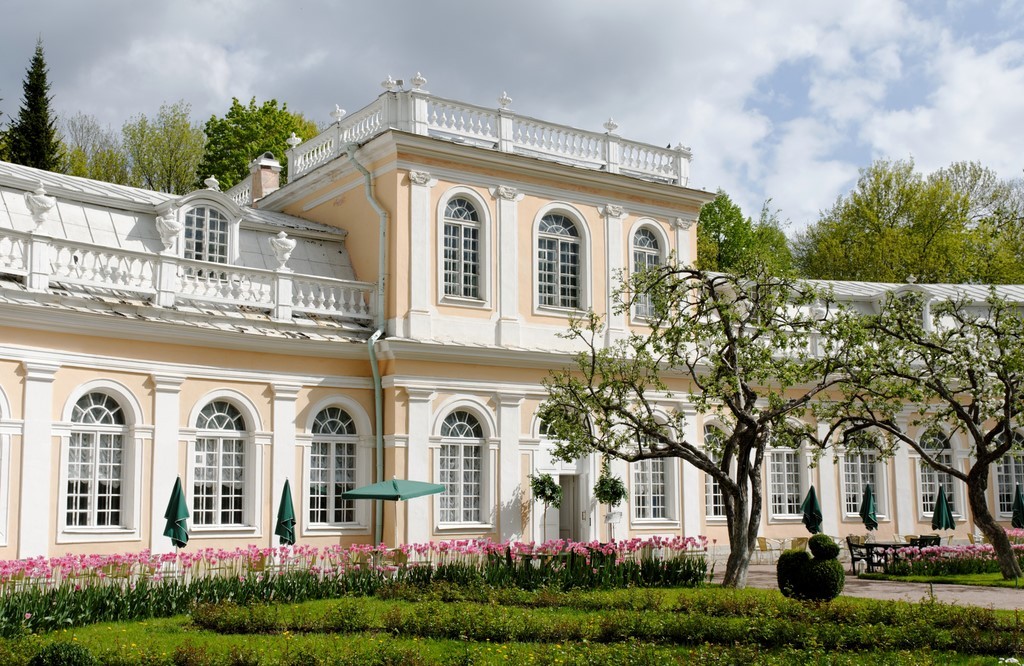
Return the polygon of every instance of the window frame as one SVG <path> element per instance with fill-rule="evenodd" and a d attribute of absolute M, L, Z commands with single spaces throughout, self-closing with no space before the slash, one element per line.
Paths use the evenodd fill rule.
<path fill-rule="evenodd" d="M 302 507 L 299 519 L 300 533 L 309 536 L 370 535 L 372 528 L 372 502 L 354 502 L 355 519 L 348 523 L 315 523 L 311 521 L 311 494 L 307 491 L 312 481 L 311 477 L 313 445 L 318 436 L 312 430 L 317 417 L 323 410 L 334 407 L 344 410 L 352 420 L 356 432 L 350 441 L 355 442 L 355 483 L 357 487 L 372 483 L 373 458 L 375 454 L 371 419 L 361 405 L 353 399 L 344 395 L 332 395 L 321 400 L 308 408 L 304 431 L 296 435 L 297 445 L 302 449 L 303 465 Z"/>
<path fill-rule="evenodd" d="M 799 508 L 806 496 L 809 486 L 809 478 L 806 445 L 802 445 L 795 448 L 769 446 L 766 452 L 768 467 L 764 482 L 766 497 L 768 524 L 800 522 L 803 518 Z M 795 508 L 794 512 L 776 512 L 773 491 L 776 476 L 774 466 L 775 461 L 778 456 L 788 456 L 792 454 L 796 468 L 797 487 Z M 785 494 L 789 494 L 788 488 Z"/>
<path fill-rule="evenodd" d="M 636 263 L 637 251 L 643 251 L 645 255 L 657 257 L 657 264 L 648 263 L 646 268 L 665 265 L 671 246 L 668 236 L 657 222 L 649 218 L 641 218 L 631 228 L 629 234 L 627 264 L 629 268 L 629 275 L 634 275 L 638 272 Z M 649 232 L 659 246 L 653 250 L 637 248 L 636 237 L 643 231 Z M 643 324 L 647 322 L 651 314 L 649 304 L 647 305 L 648 312 L 642 312 L 640 306 L 645 304 L 637 303 L 630 311 L 630 317 L 633 322 Z"/>
<path fill-rule="evenodd" d="M 11 436 L 22 433 L 19 424 L 11 418 L 10 404 L 2 387 L 0 387 L 0 546 L 9 546 L 9 521 L 11 490 L 10 457 L 11 445 Z"/>
<path fill-rule="evenodd" d="M 495 478 L 498 441 L 495 436 L 496 425 L 488 410 L 474 401 L 458 400 L 445 406 L 437 412 L 431 443 L 434 482 L 445 485 L 441 470 L 444 446 L 480 445 L 479 478 L 479 516 L 477 521 L 456 520 L 458 521 L 443 520 L 442 498 L 446 493 L 435 494 L 433 504 L 435 533 L 494 531 L 494 502 Z M 450 437 L 442 435 L 444 424 L 449 417 L 458 412 L 465 412 L 475 419 L 482 435 L 479 439 Z M 465 460 L 463 454 L 459 460 Z"/>
<path fill-rule="evenodd" d="M 1011 448 L 997 463 L 995 478 L 995 501 L 997 519 L 1008 520 L 1012 518 L 1012 508 L 1017 482 L 1024 488 L 1024 449 L 1015 444 L 1015 448 Z M 1024 433 L 1015 430 L 1014 439 L 1024 439 Z M 1008 498 L 1007 509 L 1003 511 L 1003 500 L 1004 496 Z M 1010 474 L 1005 474 L 1004 469 L 1008 462 L 1010 467 Z M 1010 481 L 1006 485 L 1005 477 L 1009 477 Z"/>
<path fill-rule="evenodd" d="M 704 472 L 704 514 L 706 522 L 716 524 L 728 522 L 724 502 L 724 496 L 716 478 Z M 714 460 L 720 461 L 721 455 L 713 457 L 708 451 L 706 445 L 709 430 L 714 429 L 721 433 L 724 438 L 729 436 L 725 428 L 716 422 L 704 423 L 703 430 L 703 449 L 706 455 Z M 717 488 L 717 497 L 721 499 L 721 513 L 712 513 L 711 509 L 714 504 L 716 486 Z"/>
<path fill-rule="evenodd" d="M 262 431 L 260 412 L 249 397 L 233 389 L 223 389 L 210 392 L 195 402 L 189 416 L 188 427 L 181 432 L 187 446 L 185 493 L 190 513 L 190 538 L 212 538 L 228 536 L 260 536 L 263 530 L 261 511 L 263 499 L 263 477 L 257 471 L 263 469 L 263 449 L 272 443 L 271 435 Z M 200 525 L 195 522 L 195 500 L 194 496 L 197 440 L 208 434 L 237 431 L 200 430 L 196 425 L 200 414 L 207 404 L 219 401 L 227 402 L 240 412 L 248 430 L 243 433 L 243 490 L 242 501 L 243 525 L 225 524 Z"/>
<path fill-rule="evenodd" d="M 552 203 L 541 208 L 534 218 L 531 247 L 532 259 L 532 298 L 534 313 L 538 314 L 565 317 L 587 310 L 592 304 L 592 266 L 590 258 L 591 239 L 589 226 L 584 215 L 573 207 L 563 203 Z M 578 242 L 577 295 L 577 302 L 575 306 L 542 304 L 540 293 L 541 284 L 540 255 L 540 243 L 542 239 L 553 239 L 561 236 L 544 234 L 540 230 L 541 221 L 550 214 L 564 217 L 572 223 L 576 229 Z M 561 289 L 561 280 L 555 283 L 556 288 Z M 560 271 L 555 272 L 560 275 Z"/>
<path fill-rule="evenodd" d="M 912 451 L 917 468 L 915 478 L 917 511 L 919 522 L 930 522 L 933 516 L 935 490 L 932 491 L 932 501 L 925 503 L 925 484 L 948 482 L 947 500 L 952 504 L 951 512 L 956 522 L 964 521 L 964 499 L 960 489 L 960 485 L 953 476 L 935 469 L 926 463 L 916 451 Z M 926 437 L 940 436 L 944 439 L 945 443 L 943 456 L 948 456 L 948 465 L 955 468 L 959 467 L 958 463 L 962 460 L 954 437 L 944 431 L 922 434 L 922 447 L 932 451 L 936 449 L 923 446 L 923 442 Z M 926 475 L 933 476 L 935 480 L 925 479 Z"/>
<path fill-rule="evenodd" d="M 143 504 L 143 463 L 145 440 L 152 440 L 152 426 L 143 425 L 143 412 L 141 405 L 132 391 L 120 382 L 104 378 L 82 384 L 70 392 L 64 404 L 61 421 L 53 424 L 53 435 L 60 439 L 59 449 L 56 536 L 56 544 L 141 541 L 141 528 Z M 120 520 L 118 525 L 69 525 L 67 503 L 71 441 L 76 427 L 82 424 L 73 422 L 73 412 L 79 400 L 92 392 L 104 394 L 117 403 L 124 416 L 125 424 L 120 430 L 122 437 Z"/>
<path fill-rule="evenodd" d="M 491 211 L 485 200 L 477 191 L 465 186 L 449 188 L 439 199 L 436 214 L 436 231 L 437 245 L 436 260 L 437 300 L 439 304 L 480 309 L 489 308 L 491 303 L 491 275 L 492 265 Z M 478 297 L 471 297 L 446 293 L 445 259 L 445 229 L 448 219 L 446 215 L 447 207 L 455 199 L 464 199 L 474 207 L 478 218 L 475 225 L 478 230 L 478 277 Z"/>
<path fill-rule="evenodd" d="M 839 471 L 841 514 L 841 521 L 854 523 L 863 521 L 859 514 L 860 505 L 863 500 L 863 490 L 864 484 L 862 471 L 858 471 L 855 476 L 859 478 L 859 484 L 851 482 L 848 465 L 855 464 L 862 469 L 864 465 L 863 457 L 868 456 L 872 458 L 873 472 L 875 479 L 872 483 L 876 509 L 876 519 L 881 522 L 889 520 L 888 464 L 875 451 L 848 451 L 844 450 L 839 453 Z M 847 503 L 851 495 L 855 495 L 856 508 L 851 512 Z M 855 463 L 852 458 L 858 459 Z"/>

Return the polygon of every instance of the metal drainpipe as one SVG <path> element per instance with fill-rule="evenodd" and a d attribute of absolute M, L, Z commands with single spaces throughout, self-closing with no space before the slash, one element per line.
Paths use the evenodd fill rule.
<path fill-rule="evenodd" d="M 372 175 L 354 156 L 359 147 L 357 143 L 348 143 L 345 148 L 349 160 L 364 177 L 364 185 L 367 199 L 379 216 L 379 263 L 376 305 L 376 330 L 368 341 L 369 356 L 374 385 L 376 462 L 376 482 L 384 482 L 383 406 L 382 387 L 375 347 L 375 343 L 384 335 L 385 309 L 385 283 L 387 255 L 386 234 L 388 218 L 387 212 L 376 198 L 374 188 Z M 375 545 L 379 545 L 383 537 L 383 501 L 377 500 L 375 510 Z"/>

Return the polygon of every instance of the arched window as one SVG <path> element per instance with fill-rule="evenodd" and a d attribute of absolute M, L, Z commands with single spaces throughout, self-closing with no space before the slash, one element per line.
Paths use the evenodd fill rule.
<path fill-rule="evenodd" d="M 537 265 L 538 287 L 538 304 L 542 306 L 575 309 L 581 308 L 581 245 L 579 232 L 573 221 L 561 214 L 548 214 L 540 219 L 538 231 Z"/>
<path fill-rule="evenodd" d="M 874 433 L 864 432 L 858 434 L 862 441 L 853 451 L 845 452 L 842 457 L 843 509 L 845 517 L 858 517 L 865 487 L 871 484 L 876 501 L 876 513 L 880 515 L 886 513 L 885 505 L 886 490 L 880 482 L 878 456 L 874 449 L 879 448 L 878 436 Z"/>
<path fill-rule="evenodd" d="M 341 408 L 332 406 L 322 410 L 317 414 L 312 427 L 313 438 L 310 455 L 309 520 L 311 524 L 348 523 L 355 522 L 355 507 L 351 500 L 342 500 L 342 494 L 356 487 L 356 458 L 357 446 L 355 425 L 350 415 Z"/>
<path fill-rule="evenodd" d="M 68 452 L 66 511 L 67 526 L 82 527 L 97 527 L 120 526 L 122 522 L 122 496 L 124 447 L 127 431 L 124 412 L 117 401 L 106 393 L 92 392 L 81 397 L 72 408 L 72 428 Z"/>
<path fill-rule="evenodd" d="M 657 237 L 649 228 L 642 227 L 636 230 L 633 239 L 633 252 L 632 273 L 637 274 L 662 264 L 661 249 Z M 644 318 L 654 316 L 653 308 L 650 298 L 644 294 L 639 294 L 634 303 L 634 316 Z"/>
<path fill-rule="evenodd" d="M 1024 488 L 1024 434 L 1016 431 L 1013 435 L 1014 442 L 1013 447 L 999 462 L 997 466 L 997 486 L 998 512 L 1006 517 L 1012 515 L 1015 492 L 1018 485 Z"/>
<path fill-rule="evenodd" d="M 228 263 L 229 221 L 219 210 L 209 206 L 196 206 L 188 211 L 185 216 L 184 233 L 184 258 L 202 261 L 221 263 Z"/>
<path fill-rule="evenodd" d="M 193 512 L 192 519 L 196 525 L 244 526 L 245 466 L 245 449 L 247 430 L 244 418 L 236 407 L 225 401 L 214 401 L 203 407 L 197 419 L 197 433 L 195 449 Z"/>
<path fill-rule="evenodd" d="M 637 461 L 632 464 L 633 477 L 632 490 L 633 517 L 637 520 L 662 520 L 667 518 L 666 507 L 667 501 L 665 462 L 664 457 Z"/>
<path fill-rule="evenodd" d="M 919 483 L 920 509 L 922 514 L 930 516 L 933 512 L 940 487 L 944 490 L 952 512 L 956 514 L 953 477 L 947 473 L 936 470 L 922 460 L 919 460 Z M 949 437 L 941 431 L 932 431 L 924 435 L 921 442 L 922 448 L 928 450 L 930 455 L 936 462 L 949 466 L 953 466 L 953 457 Z"/>
<path fill-rule="evenodd" d="M 705 481 L 706 505 L 705 509 L 707 518 L 726 518 L 724 499 L 719 481 L 709 474 L 705 474 Z M 720 463 L 722 456 L 721 450 L 726 438 L 725 433 L 717 427 L 712 425 L 704 425 L 704 449 L 707 456 L 713 460 L 716 464 Z"/>
<path fill-rule="evenodd" d="M 444 253 L 443 257 L 444 285 L 444 295 L 465 298 L 480 299 L 480 277 L 480 237 L 481 233 L 479 215 L 474 205 L 467 198 L 455 197 L 448 202 L 444 215 Z"/>
<path fill-rule="evenodd" d="M 800 508 L 806 488 L 805 468 L 800 459 L 801 453 L 800 449 L 780 446 L 776 448 L 771 448 L 768 453 L 769 472 L 768 476 L 769 506 L 772 518 L 793 518 L 801 515 Z M 772 447 L 776 445 L 773 435 Z"/>
<path fill-rule="evenodd" d="M 465 411 L 454 411 L 445 418 L 441 427 L 440 466 L 440 483 L 446 487 L 440 498 L 440 521 L 444 523 L 465 523 L 481 521 L 481 504 L 483 493 L 483 456 L 484 452 L 483 429 L 476 417 Z"/>

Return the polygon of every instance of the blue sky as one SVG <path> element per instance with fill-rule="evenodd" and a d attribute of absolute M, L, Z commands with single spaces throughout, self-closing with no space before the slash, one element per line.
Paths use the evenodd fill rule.
<path fill-rule="evenodd" d="M 88 113 L 115 129 L 136 113 L 155 114 L 162 102 L 188 101 L 198 122 L 228 109 L 231 97 L 281 100 L 318 122 L 327 122 L 335 103 L 352 112 L 376 98 L 384 77 L 407 78 L 422 71 L 433 94 L 489 106 L 506 90 L 517 112 L 600 132 L 606 118 L 614 117 L 623 136 L 660 145 L 683 143 L 694 150 L 691 185 L 712 190 L 722 187 L 753 217 L 768 198 L 792 234 L 812 222 L 855 184 L 858 170 L 877 158 L 913 159 L 925 173 L 960 160 L 978 160 L 1007 178 L 1021 177 L 1024 158 L 1024 0 L 865 0 L 849 3 L 794 0 L 635 0 L 629 3 L 598 0 L 522 1 L 514 3 L 467 1 L 340 3 L 323 0 L 246 0 L 150 2 L 8 0 L 0 35 L 0 113 L 17 113 L 23 76 L 38 34 L 44 38 L 56 109 L 63 114 Z"/>

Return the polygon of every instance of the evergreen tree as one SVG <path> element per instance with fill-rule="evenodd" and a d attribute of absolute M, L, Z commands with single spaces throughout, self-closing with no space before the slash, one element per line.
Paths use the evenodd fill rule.
<path fill-rule="evenodd" d="M 37 42 L 34 54 L 24 80 L 22 105 L 17 118 L 12 124 L 6 135 L 8 159 L 15 163 L 46 170 L 58 170 L 62 162 L 61 144 L 56 126 L 56 119 L 51 115 L 50 106 L 49 86 L 42 42 L 40 38 Z"/>

